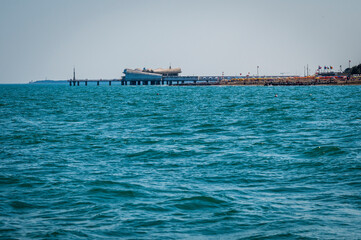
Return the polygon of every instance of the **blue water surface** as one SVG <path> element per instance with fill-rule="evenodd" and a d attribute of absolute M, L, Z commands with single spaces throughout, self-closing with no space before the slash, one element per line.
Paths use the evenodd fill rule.
<path fill-rule="evenodd" d="M 50 85 L 0 85 L 0 238 L 5 239 L 302 239 L 361 239 L 361 86 L 262 87 L 247 86 L 205 87 L 123 86 L 76 86 Z"/>

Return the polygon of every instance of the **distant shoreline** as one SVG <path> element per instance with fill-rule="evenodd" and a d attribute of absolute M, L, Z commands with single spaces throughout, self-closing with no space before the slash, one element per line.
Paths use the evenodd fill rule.
<path fill-rule="evenodd" d="M 64 84 L 68 83 L 68 80 L 35 80 L 37 81 L 32 81 L 27 84 L 53 84 L 66 83 Z"/>
<path fill-rule="evenodd" d="M 275 78 L 271 78 L 267 77 L 263 78 L 242 78 L 224 79 L 219 82 L 215 83 L 195 83 L 181 84 L 181 86 L 205 86 L 209 85 L 232 86 L 312 86 L 319 85 L 323 86 L 332 85 L 361 85 L 361 76 L 351 77 L 322 77 L 311 76 L 307 77 L 297 77 Z"/>
<path fill-rule="evenodd" d="M 274 87 L 279 86 L 283 87 L 292 86 L 361 86 L 361 83 L 356 83 L 338 84 L 290 84 L 284 85 L 278 84 L 280 85 L 274 84 L 267 85 L 261 84 L 212 84 L 214 83 L 208 84 L 202 84 L 198 83 L 200 84 L 188 84 L 172 85 L 173 87 L 178 86 L 255 86 Z"/>

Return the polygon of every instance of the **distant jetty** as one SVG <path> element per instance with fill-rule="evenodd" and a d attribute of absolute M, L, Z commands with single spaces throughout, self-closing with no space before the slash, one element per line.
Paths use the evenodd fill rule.
<path fill-rule="evenodd" d="M 72 80 L 68 80 L 70 86 L 78 86 L 83 85 L 87 86 L 89 82 L 94 82 L 98 85 L 105 82 L 112 86 L 112 82 L 117 82 L 122 85 L 137 86 L 155 85 L 176 86 L 212 86 L 219 85 L 228 86 L 226 85 L 239 86 L 255 85 L 262 86 L 296 86 L 319 85 L 361 85 L 361 75 L 352 75 L 350 76 L 310 76 L 306 77 L 292 76 L 275 76 L 253 77 L 242 77 L 242 78 L 231 76 L 163 76 L 159 79 L 139 78 L 130 78 L 124 77 L 120 79 L 102 80 L 104 79 L 94 80 L 77 80 L 79 79 Z"/>
<path fill-rule="evenodd" d="M 304 77 L 290 76 L 286 77 L 282 76 L 247 77 L 241 78 L 229 76 L 189 76 L 167 77 L 160 80 L 136 79 L 138 80 L 127 80 L 123 78 L 119 79 L 94 79 L 56 80 L 42 80 L 30 82 L 30 84 L 68 84 L 71 86 L 88 86 L 89 82 L 97 85 L 106 84 L 110 86 L 114 83 L 126 86 L 156 85 L 175 86 L 214 86 L 218 85 L 227 86 L 250 86 L 254 85 L 261 86 L 296 86 L 319 85 L 361 85 L 361 77 L 359 74 L 354 76 L 346 77 L 324 77 L 314 76 Z"/>
<path fill-rule="evenodd" d="M 178 76 L 181 72 L 181 68 L 171 68 L 171 66 L 167 69 L 161 69 L 163 68 L 153 69 L 140 68 L 134 69 L 125 69 L 123 73 L 126 75 L 117 79 L 77 79 L 75 75 L 75 67 L 73 71 L 73 78 L 68 80 L 61 80 L 57 81 L 53 80 L 42 80 L 29 83 L 45 84 L 52 83 L 67 83 L 71 86 L 89 85 L 87 83 L 95 83 L 99 86 L 101 83 L 105 83 L 111 86 L 113 82 L 121 85 L 138 86 L 155 85 L 178 86 L 205 86 L 220 85 L 225 86 L 229 85 L 234 86 L 257 85 L 264 86 L 296 86 L 319 85 L 361 85 L 361 74 L 359 74 L 358 66 L 351 69 L 351 68 L 346 69 L 345 72 L 338 72 L 338 73 L 326 71 L 322 73 L 316 73 L 315 75 L 302 77 L 298 76 L 241 76 L 215 76 Z"/>

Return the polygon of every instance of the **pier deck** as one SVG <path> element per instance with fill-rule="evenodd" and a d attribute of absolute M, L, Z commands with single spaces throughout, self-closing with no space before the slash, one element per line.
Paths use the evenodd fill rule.
<path fill-rule="evenodd" d="M 265 86 L 274 85 L 345 85 L 361 85 L 361 76 L 357 76 L 349 78 L 343 77 L 318 77 L 312 76 L 308 77 L 286 76 L 270 76 L 261 78 L 257 77 L 242 77 L 242 78 L 231 76 L 166 76 L 159 80 L 141 79 L 132 79 L 130 80 L 125 78 L 117 79 L 72 79 L 68 80 L 70 86 L 80 86 L 80 83 L 84 83 L 85 87 L 90 82 L 96 82 L 99 87 L 101 82 L 107 82 L 111 86 L 113 82 L 119 82 L 123 85 L 131 85 L 135 86 L 140 85 L 164 85 L 169 86 L 210 85 L 267 85 Z"/>
<path fill-rule="evenodd" d="M 89 82 L 96 82 L 99 87 L 101 82 L 107 82 L 110 86 L 114 82 L 119 82 L 123 85 L 170 85 L 168 86 L 175 85 L 195 84 L 202 83 L 215 83 L 219 82 L 222 77 L 214 76 L 164 76 L 161 80 L 141 79 L 143 78 L 135 79 L 130 80 L 125 78 L 117 79 L 77 79 L 73 78 L 68 80 L 70 86 L 80 86 L 80 83 L 84 83 L 86 87 Z"/>

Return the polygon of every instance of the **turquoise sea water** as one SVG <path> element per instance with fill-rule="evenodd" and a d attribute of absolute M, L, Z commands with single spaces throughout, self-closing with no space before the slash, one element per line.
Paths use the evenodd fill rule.
<path fill-rule="evenodd" d="M 0 239 L 242 239 L 361 239 L 361 86 L 265 87 L 168 87 L 90 86 L 70 87 L 66 85 L 0 85 Z"/>

